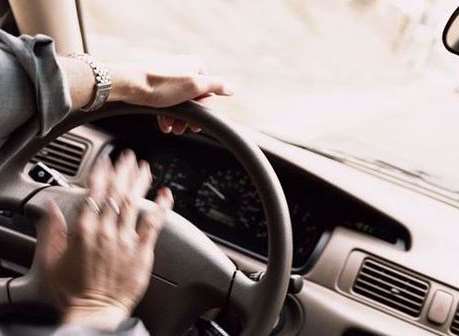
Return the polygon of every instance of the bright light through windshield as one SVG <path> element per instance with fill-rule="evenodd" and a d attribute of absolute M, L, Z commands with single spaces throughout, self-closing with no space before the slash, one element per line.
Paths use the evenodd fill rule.
<path fill-rule="evenodd" d="M 210 73 L 224 77 L 234 85 L 235 97 L 214 99 L 217 110 L 245 123 L 296 143 L 338 149 L 352 153 L 367 155 L 400 165 L 407 169 L 420 170 L 459 186 L 459 139 L 456 128 L 459 123 L 459 58 L 448 54 L 441 44 L 441 32 L 448 17 L 457 5 L 457 0 L 232 0 L 138 0 L 134 2 L 103 0 L 84 0 L 83 4 L 85 28 L 88 38 L 89 51 L 103 58 L 136 59 L 150 58 L 153 64 L 164 59 L 163 55 L 192 54 L 202 56 Z"/>

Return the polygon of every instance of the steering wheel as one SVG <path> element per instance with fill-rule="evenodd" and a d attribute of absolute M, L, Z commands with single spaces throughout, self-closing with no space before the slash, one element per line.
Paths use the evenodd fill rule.
<path fill-rule="evenodd" d="M 182 335 L 193 321 L 211 308 L 231 307 L 242 317 L 242 335 L 269 335 L 273 329 L 286 297 L 292 261 L 292 237 L 289 211 L 283 190 L 275 173 L 262 151 L 236 131 L 229 122 L 197 103 L 190 102 L 163 110 L 129 105 L 120 103 L 108 105 L 96 113 L 73 113 L 44 137 L 37 137 L 39 126 L 37 120 L 30 120 L 11 136 L 0 152 L 0 208 L 22 212 L 35 223 L 46 207 L 46 200 L 53 199 L 58 203 L 69 225 L 73 223 L 80 205 L 87 192 L 85 188 L 68 188 L 45 185 L 33 181 L 22 171 L 29 159 L 46 144 L 75 127 L 102 118 L 131 114 L 166 115 L 199 125 L 231 151 L 248 172 L 260 196 L 267 221 L 269 245 L 267 269 L 260 281 L 253 281 L 242 272 L 235 265 L 205 234 L 184 218 L 172 211 L 168 214 L 166 223 L 158 241 L 153 272 L 149 288 L 138 309 L 138 314 L 154 335 Z M 33 263 L 30 271 L 20 278 L 0 278 L 0 303 L 20 303 L 31 302 L 50 303 L 39 273 Z M 143 200 L 142 209 L 153 205 L 151 201 Z"/>

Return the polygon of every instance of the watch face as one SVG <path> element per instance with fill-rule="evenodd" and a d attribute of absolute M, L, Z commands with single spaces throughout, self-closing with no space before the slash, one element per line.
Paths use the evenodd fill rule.
<path fill-rule="evenodd" d="M 110 91 L 112 87 L 112 83 L 110 82 L 108 83 L 97 83 L 96 85 L 99 90 L 105 92 Z"/>

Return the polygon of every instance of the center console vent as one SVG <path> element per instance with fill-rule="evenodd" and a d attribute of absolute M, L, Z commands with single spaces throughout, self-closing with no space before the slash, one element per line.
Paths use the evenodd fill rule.
<path fill-rule="evenodd" d="M 88 147 L 86 143 L 82 141 L 77 137 L 70 134 L 64 134 L 64 135 L 56 139 L 40 150 L 31 160 L 32 163 L 42 162 L 48 167 L 68 176 L 75 176 L 79 173 L 80 166 L 86 153 Z"/>
<path fill-rule="evenodd" d="M 456 334 L 454 335 L 459 335 L 459 306 L 456 310 L 454 317 L 451 324 L 450 329 L 451 333 Z"/>
<path fill-rule="evenodd" d="M 368 258 L 363 261 L 355 281 L 352 290 L 356 293 L 371 300 L 413 317 L 419 317 L 425 302 L 429 289 L 429 283 L 416 277 L 375 260 Z"/>

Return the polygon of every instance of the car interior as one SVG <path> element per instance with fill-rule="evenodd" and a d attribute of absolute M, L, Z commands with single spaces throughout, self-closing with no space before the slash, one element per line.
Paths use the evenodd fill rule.
<path fill-rule="evenodd" d="M 279 335 L 342 336 L 459 335 L 459 269 L 457 265 L 459 224 L 459 199 L 361 165 L 345 164 L 334 156 L 292 144 L 238 122 L 217 115 L 200 103 L 190 102 L 172 108 L 156 109 L 120 104 L 109 104 L 96 114 L 74 113 L 45 137 L 36 136 L 37 125 L 31 122 L 18 129 L 0 151 L 0 301 L 4 305 L 35 300 L 46 303 L 46 296 L 35 281 L 32 265 L 35 241 L 35 223 L 46 198 L 53 197 L 58 201 L 66 216 L 72 217 L 85 190 L 89 171 L 99 157 L 106 156 L 114 160 L 126 147 L 134 150 L 138 157 L 149 162 L 155 177 L 144 206 L 149 207 L 159 187 L 168 186 L 174 194 L 175 206 L 160 240 L 150 286 L 136 312 L 153 335 Z M 60 53 L 85 51 L 86 46 L 79 1 L 67 0 L 10 1 L 11 11 L 8 25 L 2 26 L 14 34 L 46 34 L 54 38 Z M 162 133 L 156 125 L 156 115 L 175 116 L 202 126 L 203 132 L 176 136 Z"/>

